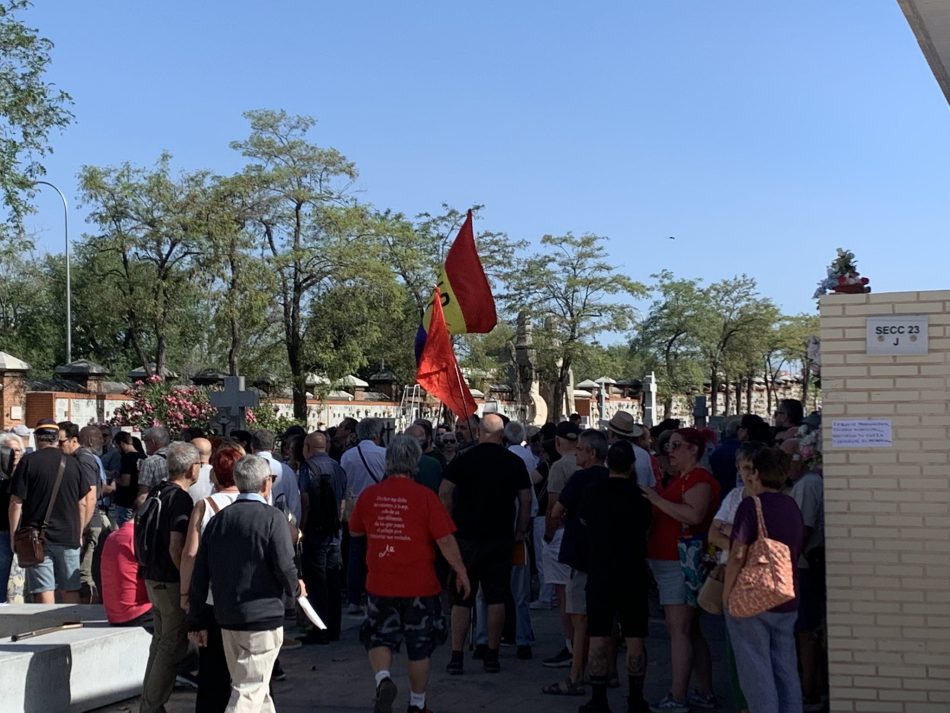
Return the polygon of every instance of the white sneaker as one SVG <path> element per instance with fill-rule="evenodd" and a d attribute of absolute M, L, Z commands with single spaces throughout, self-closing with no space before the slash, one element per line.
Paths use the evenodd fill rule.
<path fill-rule="evenodd" d="M 687 702 L 674 699 L 670 693 L 655 704 L 650 705 L 650 711 L 653 713 L 690 713 L 690 708 Z"/>

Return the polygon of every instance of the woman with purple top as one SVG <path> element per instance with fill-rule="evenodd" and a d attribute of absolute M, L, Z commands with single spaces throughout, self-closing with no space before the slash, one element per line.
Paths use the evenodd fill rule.
<path fill-rule="evenodd" d="M 726 610 L 726 622 L 735 657 L 740 683 L 751 713 L 801 713 L 802 697 L 797 665 L 794 629 L 798 611 L 798 581 L 795 584 L 796 598 L 753 617 L 734 617 Z M 749 455 L 742 473 L 749 495 L 739 505 L 731 531 L 731 546 L 724 584 L 724 602 L 728 603 L 729 597 L 747 557 L 749 547 L 759 537 L 756 498 L 761 502 L 764 524 L 770 539 L 779 541 L 789 546 L 792 563 L 797 562 L 802 548 L 804 528 L 801 514 L 795 500 L 780 492 L 787 478 L 786 455 L 777 449 L 762 446 Z"/>

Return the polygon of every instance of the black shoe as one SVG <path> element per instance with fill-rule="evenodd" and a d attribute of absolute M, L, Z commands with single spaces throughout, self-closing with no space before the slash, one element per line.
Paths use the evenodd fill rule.
<path fill-rule="evenodd" d="M 483 644 L 478 644 L 475 648 L 472 656 L 473 660 L 484 660 L 487 649 L 487 645 Z"/>
<path fill-rule="evenodd" d="M 597 704 L 590 700 L 589 702 L 581 705 L 578 709 L 578 713 L 611 713 L 609 706 L 604 706 Z"/>
<path fill-rule="evenodd" d="M 559 652 L 552 656 L 543 660 L 541 665 L 551 668 L 569 668 L 572 664 L 573 657 L 570 651 L 565 646 Z"/>
<path fill-rule="evenodd" d="M 387 677 L 382 680 L 377 687 L 375 700 L 374 713 L 392 713 L 393 709 L 392 706 L 397 694 L 397 687 L 391 678 Z"/>
<path fill-rule="evenodd" d="M 420 708 L 416 706 L 410 705 L 407 710 L 407 713 L 433 713 L 428 707 Z"/>
<path fill-rule="evenodd" d="M 525 645 L 518 645 L 517 648 L 516 655 L 519 660 L 528 660 L 532 659 L 532 651 L 531 646 Z"/>
<path fill-rule="evenodd" d="M 459 675 L 463 674 L 463 657 L 461 652 L 453 652 L 449 663 L 446 668 L 447 673 L 451 675 Z"/>
<path fill-rule="evenodd" d="M 483 668 L 486 673 L 496 673 L 500 672 L 499 652 L 497 650 L 486 649 L 485 657 L 483 661 Z"/>
<path fill-rule="evenodd" d="M 329 645 L 330 641 L 329 635 L 324 631 L 315 631 L 303 636 L 300 640 L 305 645 Z"/>
<path fill-rule="evenodd" d="M 271 678 L 275 681 L 284 681 L 288 678 L 282 667 L 278 658 L 274 664 Z"/>

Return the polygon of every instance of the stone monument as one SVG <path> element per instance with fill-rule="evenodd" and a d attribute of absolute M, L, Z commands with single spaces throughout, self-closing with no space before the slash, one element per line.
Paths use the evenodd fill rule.
<path fill-rule="evenodd" d="M 259 397 L 257 392 L 245 390 L 245 380 L 243 376 L 229 376 L 224 378 L 224 387 L 222 391 L 215 392 L 210 395 L 210 401 L 212 405 L 218 408 L 219 413 L 217 421 L 220 425 L 222 435 L 228 436 L 233 430 L 246 430 L 246 410 L 259 405 Z"/>

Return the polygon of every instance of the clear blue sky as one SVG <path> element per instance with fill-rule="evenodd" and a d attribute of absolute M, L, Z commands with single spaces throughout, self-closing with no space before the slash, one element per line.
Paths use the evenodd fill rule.
<path fill-rule="evenodd" d="M 443 200 L 461 208 L 477 201 L 486 205 L 480 227 L 535 241 L 544 233 L 591 232 L 608 236 L 613 257 L 631 277 L 643 280 L 661 268 L 710 281 L 745 271 L 788 313 L 813 310 L 812 292 L 838 246 L 851 248 L 876 291 L 949 288 L 950 228 L 950 111 L 895 0 L 802 0 L 797 2 L 649 0 L 584 3 L 573 1 L 441 2 L 290 1 L 42 2 L 24 16 L 55 44 L 50 79 L 74 95 L 76 122 L 55 140 L 47 175 L 76 204 L 76 175 L 82 164 L 151 163 L 167 148 L 182 168 L 234 171 L 241 163 L 227 142 L 247 135 L 242 110 L 277 107 L 318 118 L 314 141 L 337 148 L 357 163 L 364 199 L 408 214 L 437 209 Z M 61 250 L 61 209 L 51 192 L 36 199 L 41 214 L 33 222 L 42 248 Z M 82 208 L 71 210 L 73 232 L 85 228 Z"/>

